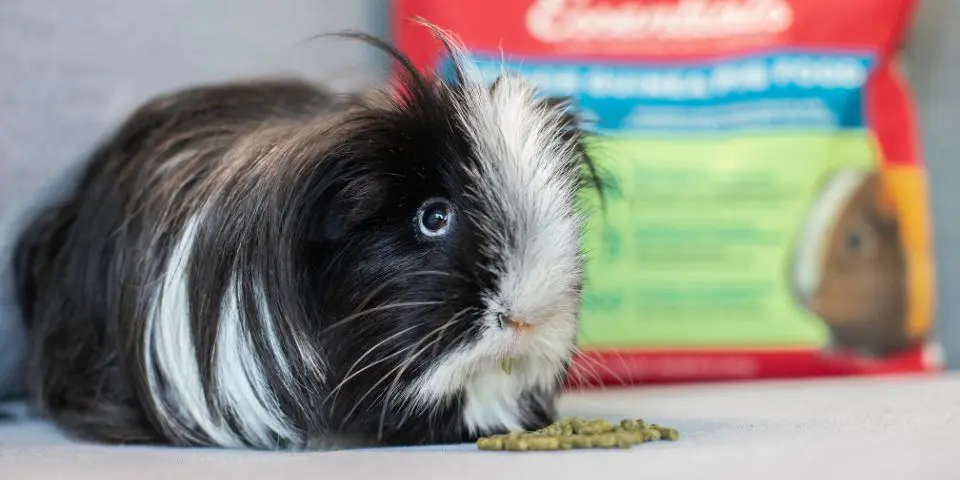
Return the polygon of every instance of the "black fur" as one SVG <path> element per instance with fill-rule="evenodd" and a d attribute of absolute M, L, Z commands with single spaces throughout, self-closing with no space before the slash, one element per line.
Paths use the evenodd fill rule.
<path fill-rule="evenodd" d="M 303 441 L 338 435 L 389 444 L 419 444 L 471 440 L 462 425 L 460 396 L 414 417 L 387 399 L 396 368 L 412 354 L 401 350 L 422 341 L 427 348 L 397 381 L 407 383 L 444 353 L 473 338 L 481 293 L 495 288 L 494 274 L 475 265 L 496 265 L 499 260 L 478 247 L 485 239 L 469 213 L 486 207 L 461 193 L 475 187 L 463 170 L 479 161 L 454 113 L 461 101 L 456 85 L 441 85 L 414 70 L 400 53 L 368 36 L 354 35 L 387 51 L 400 63 L 403 80 L 393 101 L 341 97 L 297 80 L 271 80 L 203 86 L 170 93 L 145 103 L 91 155 L 85 175 L 69 199 L 40 213 L 19 239 L 15 260 L 20 305 L 30 327 L 29 390 L 36 406 L 74 435 L 97 441 L 127 443 L 217 444 L 200 429 L 169 424 L 153 402 L 173 408 L 148 382 L 143 348 L 151 297 L 159 295 L 170 255 L 188 223 L 203 208 L 188 274 L 192 341 L 208 405 L 246 446 L 263 446 L 242 433 L 242 418 L 218 404 L 214 359 L 220 318 L 229 287 L 236 287 L 242 330 L 252 336 L 255 356 L 282 411 Z M 419 236 L 413 220 L 420 204 L 430 196 L 452 199 L 465 220 L 451 237 L 437 241 Z M 526 395 L 532 410 L 525 427 L 534 428 L 551 422 L 560 376 L 554 389 Z M 367 360 L 398 357 L 372 366 L 333 393 L 360 355 L 390 335 L 399 335 Z M 570 168 L 582 172 L 584 187 L 592 180 L 592 164 L 582 148 Z M 378 311 L 343 320 L 364 309 L 395 302 L 439 302 Z M 280 352 L 273 351 L 262 321 L 266 313 L 273 319 Z M 580 145 L 579 130 L 572 126 L 558 134 Z M 276 352 L 297 381 L 284 381 Z M 277 447 L 297 447 L 289 439 L 275 438 Z M 442 329 L 445 320 L 463 318 Z M 265 312 L 255 299 L 265 297 Z"/>

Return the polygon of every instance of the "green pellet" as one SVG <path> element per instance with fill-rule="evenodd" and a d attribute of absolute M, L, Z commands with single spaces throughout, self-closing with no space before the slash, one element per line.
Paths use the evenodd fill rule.
<path fill-rule="evenodd" d="M 571 435 L 568 439 L 572 447 L 576 449 L 581 449 L 592 448 L 592 437 L 588 436 L 580 435 Z"/>
<path fill-rule="evenodd" d="M 524 438 L 509 438 L 504 441 L 504 450 L 515 451 L 524 451 L 528 450 L 528 439 Z"/>
<path fill-rule="evenodd" d="M 629 419 L 625 419 L 621 421 L 621 428 L 626 431 L 631 432 L 635 432 L 643 430 L 637 420 Z"/>
<path fill-rule="evenodd" d="M 626 449 L 631 447 L 636 444 L 635 440 L 632 435 L 628 434 L 619 434 L 621 435 L 616 435 L 617 445 L 619 448 Z"/>
<path fill-rule="evenodd" d="M 644 441 L 655 441 L 660 440 L 661 436 L 660 432 L 657 430 L 652 428 L 648 428 L 643 431 L 643 437 Z"/>
<path fill-rule="evenodd" d="M 496 436 L 492 437 L 481 438 L 477 440 L 477 447 L 482 450 L 503 450 L 504 446 L 504 441 L 503 437 Z"/>
<path fill-rule="evenodd" d="M 543 435 L 555 436 L 559 436 L 563 434 L 565 427 L 561 422 L 557 422 L 555 423 L 536 431 L 536 433 Z"/>
<path fill-rule="evenodd" d="M 613 431 L 613 425 L 609 421 L 601 419 L 602 420 L 597 420 L 586 423 L 580 430 L 580 433 L 583 434 L 593 435 L 607 433 Z"/>
<path fill-rule="evenodd" d="M 528 450 L 558 450 L 560 447 L 560 443 L 558 437 L 548 437 L 533 437 L 526 439 Z"/>
<path fill-rule="evenodd" d="M 660 433 L 660 439 L 664 440 L 675 441 L 679 440 L 679 433 L 676 429 L 663 427 L 654 424 L 650 426 Z"/>
<path fill-rule="evenodd" d="M 579 417 L 575 417 L 567 422 L 567 423 L 571 428 L 574 434 L 583 434 L 583 428 L 585 425 L 584 421 Z"/>
<path fill-rule="evenodd" d="M 652 441 L 665 440 L 675 441 L 679 439 L 678 430 L 654 424 L 647 424 L 641 419 L 625 419 L 615 424 L 602 419 L 588 421 L 578 417 L 560 419 L 537 430 L 529 431 L 513 431 L 506 434 L 480 438 L 476 443 L 479 450 L 533 451 L 547 451 L 592 448 L 610 448 L 628 449 L 633 446 Z"/>
<path fill-rule="evenodd" d="M 582 426 L 577 433 L 580 435 L 596 435 L 602 433 L 596 425 L 592 424 L 587 424 Z"/>
<path fill-rule="evenodd" d="M 604 433 L 606 434 L 597 435 L 593 438 L 592 445 L 595 448 L 611 448 L 617 446 L 618 442 L 617 435 Z"/>

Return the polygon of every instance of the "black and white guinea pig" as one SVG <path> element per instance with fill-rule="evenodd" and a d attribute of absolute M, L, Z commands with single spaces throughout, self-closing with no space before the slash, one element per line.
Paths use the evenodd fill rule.
<path fill-rule="evenodd" d="M 469 441 L 484 434 L 540 427 L 555 419 L 555 404 L 577 343 L 584 259 L 580 242 L 586 214 L 578 194 L 598 186 L 580 124 L 568 101 L 542 96 L 524 79 L 507 73 L 489 85 L 481 80 L 451 36 L 435 29 L 454 61 L 455 80 L 447 80 L 417 71 L 399 51 L 372 36 L 348 34 L 386 51 L 401 66 L 398 85 L 377 95 L 338 96 L 298 80 L 270 80 L 201 86 L 163 95 L 144 104 L 96 150 L 73 196 L 38 216 L 20 238 L 16 258 L 21 304 L 30 329 L 29 386 L 36 408 L 75 436 L 96 441 L 294 450 Z M 506 357 L 514 359 L 509 375 L 500 366 Z"/>

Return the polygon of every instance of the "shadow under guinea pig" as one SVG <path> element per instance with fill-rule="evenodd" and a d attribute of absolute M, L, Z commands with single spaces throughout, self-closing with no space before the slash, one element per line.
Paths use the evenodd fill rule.
<path fill-rule="evenodd" d="M 884 358 L 911 348 L 917 343 L 908 336 L 906 328 L 907 306 L 907 268 L 897 213 L 890 204 L 879 172 L 855 169 L 846 169 L 831 175 L 822 186 L 806 217 L 795 246 L 791 276 L 796 299 L 802 307 L 819 317 L 826 324 L 831 336 L 828 350 L 841 351 L 867 358 Z"/>

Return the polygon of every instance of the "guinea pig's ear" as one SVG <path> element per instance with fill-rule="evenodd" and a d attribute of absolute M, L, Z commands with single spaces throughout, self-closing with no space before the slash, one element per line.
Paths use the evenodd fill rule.
<path fill-rule="evenodd" d="M 308 240 L 312 242 L 322 242 L 340 240 L 358 224 L 370 218 L 384 200 L 384 184 L 375 177 L 369 176 L 360 176 L 331 187 L 329 192 L 313 207 L 313 213 L 310 217 L 310 224 L 308 232 Z"/>
<path fill-rule="evenodd" d="M 882 173 L 878 172 L 873 172 L 869 180 L 871 185 L 870 210 L 873 216 L 881 225 L 888 226 L 894 226 L 897 222 L 897 215 L 895 202 L 889 187 L 884 180 Z"/>
<path fill-rule="evenodd" d="M 558 114 L 563 121 L 563 127 L 573 129 L 579 132 L 582 126 L 581 124 L 583 120 L 581 113 L 573 108 L 575 101 L 573 97 L 565 96 L 546 96 L 541 99 L 542 105 L 549 110 Z"/>
<path fill-rule="evenodd" d="M 601 211 L 606 211 L 606 199 L 607 191 L 617 189 L 612 176 L 602 174 L 592 155 L 588 151 L 584 142 L 587 135 L 587 124 L 593 122 L 595 119 L 585 117 L 583 110 L 575 107 L 575 98 L 568 96 L 546 96 L 540 99 L 540 104 L 549 111 L 559 116 L 561 123 L 560 135 L 567 140 L 576 139 L 575 145 L 576 157 L 580 164 L 586 185 L 591 186 L 599 197 Z"/>

